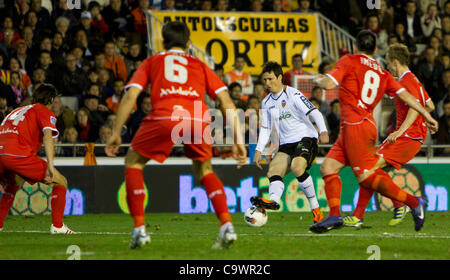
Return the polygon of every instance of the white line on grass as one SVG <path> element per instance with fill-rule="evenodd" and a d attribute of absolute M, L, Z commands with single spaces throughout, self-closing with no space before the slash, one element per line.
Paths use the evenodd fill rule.
<path fill-rule="evenodd" d="M 345 233 L 339 234 L 327 233 L 321 234 L 307 233 L 301 234 L 303 233 L 242 233 L 237 235 L 244 236 L 276 236 L 299 237 L 349 237 L 372 238 L 420 238 L 425 239 L 429 238 L 438 239 L 450 239 L 450 235 L 429 235 L 425 233 L 410 234 L 392 233 L 385 233 L 379 234 L 371 234 Z M 90 235 L 131 235 L 127 232 L 77 232 L 77 234 Z M 49 232 L 47 231 L 25 230 L 23 231 L 5 230 L 4 233 L 38 233 L 49 234 Z M 155 236 L 170 236 L 187 235 L 184 233 L 174 233 L 152 232 L 148 233 Z M 215 235 L 217 234 L 201 233 L 191 233 L 191 235 L 202 236 L 206 236 Z"/>

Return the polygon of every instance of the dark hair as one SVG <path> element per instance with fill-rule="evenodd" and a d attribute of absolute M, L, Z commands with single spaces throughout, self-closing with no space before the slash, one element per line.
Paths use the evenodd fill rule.
<path fill-rule="evenodd" d="M 32 103 L 37 104 L 47 105 L 52 103 L 55 97 L 59 95 L 58 91 L 57 90 L 53 85 L 46 83 L 44 83 L 34 90 L 33 94 Z"/>
<path fill-rule="evenodd" d="M 330 107 L 333 107 L 337 102 L 339 105 L 339 99 L 334 99 L 332 102 L 331 100 Z"/>
<path fill-rule="evenodd" d="M 270 62 L 266 62 L 263 67 L 262 74 L 267 73 L 273 72 L 277 78 L 281 75 L 282 77 L 283 75 L 283 71 L 281 65 L 276 62 L 272 61 L 268 61 Z"/>
<path fill-rule="evenodd" d="M 330 65 L 332 64 L 327 61 L 323 61 L 325 62 L 322 62 L 319 66 L 318 70 L 320 74 L 325 74 L 324 71 L 325 67 Z"/>
<path fill-rule="evenodd" d="M 258 97 L 254 95 L 250 95 L 248 98 L 247 103 L 249 103 L 251 99 L 255 99 L 258 100 L 259 103 L 259 98 Z"/>
<path fill-rule="evenodd" d="M 366 54 L 372 55 L 375 51 L 377 42 L 376 41 L 376 35 L 372 32 L 368 30 L 362 30 L 357 34 L 356 41 L 357 46 L 358 50 Z"/>
<path fill-rule="evenodd" d="M 163 43 L 165 49 L 168 50 L 174 47 L 186 48 L 190 36 L 190 32 L 186 24 L 182 22 L 178 21 L 172 21 L 164 25 L 162 29 Z"/>
<path fill-rule="evenodd" d="M 233 91 L 231 90 L 235 88 L 235 87 L 239 87 L 242 91 L 242 87 L 241 84 L 238 83 L 238 82 L 235 82 L 231 83 L 228 87 L 229 91 Z"/>
<path fill-rule="evenodd" d="M 215 64 L 214 71 L 220 70 L 224 70 L 223 65 L 221 64 Z"/>
<path fill-rule="evenodd" d="M 291 59 L 293 60 L 294 59 L 298 57 L 300 57 L 300 58 L 303 62 L 303 58 L 301 54 L 299 52 L 298 54 L 294 54 Z"/>

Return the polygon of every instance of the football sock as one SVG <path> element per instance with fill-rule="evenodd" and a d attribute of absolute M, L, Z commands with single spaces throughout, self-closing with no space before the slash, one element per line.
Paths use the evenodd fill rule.
<path fill-rule="evenodd" d="M 231 222 L 231 216 L 230 216 L 227 204 L 227 200 L 224 189 L 223 184 L 220 179 L 216 175 L 216 174 L 212 172 L 205 175 L 200 181 L 201 184 L 205 189 L 209 198 L 211 201 L 215 211 L 216 215 L 220 222 L 220 226 L 228 222 Z"/>
<path fill-rule="evenodd" d="M 11 207 L 14 201 L 15 197 L 15 195 L 19 187 L 20 186 L 7 184 L 3 193 L 0 200 L 0 228 L 2 228 L 4 223 L 4 220 L 8 214 Z"/>
<path fill-rule="evenodd" d="M 52 219 L 52 223 L 54 227 L 61 228 L 63 225 L 63 219 L 66 202 L 66 194 L 67 190 L 65 186 L 61 185 L 55 185 L 53 188 L 51 198 Z"/>
<path fill-rule="evenodd" d="M 319 204 L 315 193 L 314 184 L 312 178 L 309 174 L 305 172 L 302 176 L 297 177 L 298 181 L 299 181 L 299 185 L 302 189 L 309 201 L 310 206 L 311 210 L 315 209 L 319 207 Z"/>
<path fill-rule="evenodd" d="M 330 209 L 329 216 L 340 216 L 340 200 L 342 188 L 342 183 L 338 173 L 334 173 L 322 177 L 325 183 L 325 191 Z"/>
<path fill-rule="evenodd" d="M 134 220 L 134 227 L 137 228 L 145 225 L 144 210 L 145 194 L 145 190 L 142 170 L 137 168 L 126 168 L 125 171 L 126 193 L 127 193 L 126 198 L 128 206 L 130 213 Z"/>
<path fill-rule="evenodd" d="M 270 183 L 269 188 L 269 199 L 279 204 L 281 199 L 281 197 L 284 191 L 284 187 L 285 187 L 281 176 L 276 175 L 269 178 Z"/>
<path fill-rule="evenodd" d="M 418 198 L 409 194 L 396 185 L 388 174 L 381 169 L 377 169 L 375 172 L 359 184 L 363 187 L 369 188 L 383 195 L 399 202 L 403 202 L 407 205 L 412 209 L 417 207 L 419 204 Z"/>
<path fill-rule="evenodd" d="M 397 208 L 404 206 L 404 203 L 394 200 L 392 200 L 393 204 L 394 207 Z"/>
<path fill-rule="evenodd" d="M 354 211 L 353 210 L 353 215 L 359 219 L 363 219 L 364 214 L 367 206 L 374 192 L 372 189 L 364 188 L 365 187 L 360 187 L 359 191 L 359 195 L 357 205 Z"/>

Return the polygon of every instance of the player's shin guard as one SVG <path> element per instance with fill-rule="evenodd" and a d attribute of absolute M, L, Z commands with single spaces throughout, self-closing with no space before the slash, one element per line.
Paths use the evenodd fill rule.
<path fill-rule="evenodd" d="M 145 195 L 145 190 L 142 169 L 134 168 L 125 168 L 126 193 L 127 192 L 126 198 L 128 206 L 130 213 L 134 220 L 134 229 L 145 225 L 144 211 Z"/>
<path fill-rule="evenodd" d="M 216 215 L 220 222 L 220 226 L 228 222 L 231 222 L 231 216 L 230 216 L 227 204 L 227 200 L 224 189 L 223 184 L 219 178 L 217 177 L 215 173 L 209 173 L 204 176 L 200 181 L 201 184 L 205 189 L 209 198 L 211 201 L 215 211 Z"/>
<path fill-rule="evenodd" d="M 381 169 L 377 169 L 373 174 L 360 183 L 362 187 L 371 189 L 383 195 L 399 202 L 403 202 L 407 205 L 412 209 L 417 207 L 419 204 L 418 198 L 409 194 L 396 185 L 388 174 Z"/>
<path fill-rule="evenodd" d="M 4 220 L 8 214 L 11 207 L 14 201 L 15 197 L 15 195 L 19 187 L 19 186 L 15 185 L 11 185 L 7 184 L 5 188 L 5 190 L 1 197 L 0 202 L 0 228 L 2 228 L 4 223 Z"/>
<path fill-rule="evenodd" d="M 305 172 L 302 176 L 297 177 L 298 181 L 299 181 L 299 185 L 305 194 L 309 201 L 310 206 L 311 210 L 318 208 L 319 208 L 319 204 L 316 195 L 312 178 L 309 174 Z"/>
<path fill-rule="evenodd" d="M 359 195 L 357 205 L 354 211 L 353 210 L 353 215 L 359 219 L 363 219 L 364 213 L 367 206 L 372 196 L 373 196 L 374 190 L 366 188 L 361 186 L 359 190 Z"/>
<path fill-rule="evenodd" d="M 325 191 L 330 209 L 329 216 L 341 216 L 340 211 L 340 200 L 342 188 L 342 183 L 338 173 L 334 173 L 322 177 L 325 183 Z"/>
<path fill-rule="evenodd" d="M 65 186 L 61 185 L 55 185 L 53 188 L 51 198 L 52 220 L 53 227 L 60 228 L 63 226 L 63 219 L 66 202 L 66 194 L 67 190 Z"/>

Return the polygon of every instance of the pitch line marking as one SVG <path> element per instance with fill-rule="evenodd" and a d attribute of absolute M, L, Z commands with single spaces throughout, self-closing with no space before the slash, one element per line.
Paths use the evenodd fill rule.
<path fill-rule="evenodd" d="M 365 238 L 369 237 L 394 238 L 425 238 L 450 239 L 450 235 L 428 235 L 423 233 L 411 234 L 388 233 L 376 234 L 337 234 L 325 233 L 321 234 L 307 233 L 256 233 L 238 233 L 239 236 L 276 236 L 299 237 L 361 237 Z M 130 235 L 130 232 L 78 232 L 74 235 Z M 26 230 L 20 231 L 9 230 L 5 230 L 4 233 L 33 233 L 50 234 L 49 231 Z M 169 236 L 173 235 L 176 236 L 186 234 L 175 233 L 149 232 L 149 234 L 156 236 Z M 195 233 L 195 235 L 200 236 L 216 236 L 216 234 L 202 233 Z"/>

